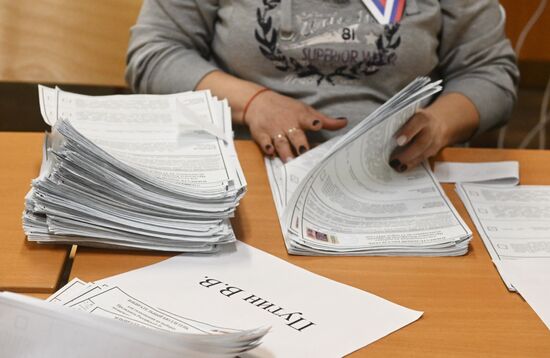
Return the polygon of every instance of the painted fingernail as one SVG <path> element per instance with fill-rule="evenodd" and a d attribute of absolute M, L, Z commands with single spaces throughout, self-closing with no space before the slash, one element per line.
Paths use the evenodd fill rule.
<path fill-rule="evenodd" d="M 321 122 L 320 120 L 316 119 L 312 122 L 313 126 L 318 126 Z"/>
<path fill-rule="evenodd" d="M 298 150 L 299 154 L 301 154 L 305 153 L 307 149 L 306 148 L 304 145 L 301 145 Z"/>
<path fill-rule="evenodd" d="M 270 151 L 271 151 L 273 147 L 271 147 L 273 146 L 269 144 L 265 146 L 265 151 L 269 152 Z"/>
<path fill-rule="evenodd" d="M 401 173 L 406 171 L 407 169 L 407 165 L 403 164 L 402 164 L 398 167 L 397 171 Z"/>
<path fill-rule="evenodd" d="M 396 141 L 398 146 L 402 146 L 406 144 L 407 140 L 407 137 L 403 135 L 402 135 L 400 136 L 396 139 Z"/>
<path fill-rule="evenodd" d="M 338 117 L 335 119 L 343 120 L 347 120 L 347 117 Z"/>
<path fill-rule="evenodd" d="M 396 170 L 401 166 L 401 162 L 397 159 L 394 159 L 389 162 L 389 165 Z"/>

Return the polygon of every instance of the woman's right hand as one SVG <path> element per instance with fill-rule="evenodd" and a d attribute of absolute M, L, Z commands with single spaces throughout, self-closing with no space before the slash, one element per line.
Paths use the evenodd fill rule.
<path fill-rule="evenodd" d="M 304 131 L 318 131 L 322 129 L 333 130 L 341 129 L 347 125 L 347 119 L 342 117 L 336 119 L 326 116 L 300 101 L 271 91 L 266 91 L 257 95 L 249 105 L 244 122 L 249 128 L 253 138 L 267 156 L 278 155 L 284 163 L 307 151 L 310 147 Z"/>

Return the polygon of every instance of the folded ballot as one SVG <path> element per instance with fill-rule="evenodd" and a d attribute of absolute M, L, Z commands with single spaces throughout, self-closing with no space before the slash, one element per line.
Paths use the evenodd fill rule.
<path fill-rule="evenodd" d="M 335 138 L 284 164 L 278 159 L 266 159 L 265 164 L 288 253 L 306 255 L 392 255 L 443 256 L 462 255 L 467 252 L 471 233 L 450 202 L 426 163 L 404 173 L 397 173 L 388 164 L 391 153 L 396 147 L 395 133 L 415 112 L 423 102 L 442 89 L 439 82 L 431 83 L 428 78 L 418 78 L 389 100 L 343 136 Z"/>
<path fill-rule="evenodd" d="M 59 299 L 53 303 L 3 291 L 0 295 L 0 336 L 2 357 L 96 357 L 115 358 L 136 357 L 165 358 L 188 357 L 234 357 L 257 347 L 264 335 L 268 332 L 268 328 L 260 328 L 245 330 L 219 328 L 206 324 L 201 325 L 151 306 L 135 297 L 124 297 L 115 308 L 104 303 L 94 304 L 86 300 L 87 304 L 74 307 L 63 306 Z"/>
<path fill-rule="evenodd" d="M 28 240 L 40 242 L 73 243 L 92 246 L 134 248 L 186 252 L 213 252 L 218 245 L 234 241 L 235 237 L 229 220 L 246 190 L 246 182 L 232 141 L 231 114 L 227 102 L 218 100 L 207 91 L 189 92 L 167 95 L 121 95 L 94 97 L 75 94 L 40 86 L 39 91 L 41 113 L 45 121 L 52 126 L 52 131 L 45 136 L 43 160 L 39 176 L 32 183 L 32 188 L 26 197 L 23 221 Z"/>

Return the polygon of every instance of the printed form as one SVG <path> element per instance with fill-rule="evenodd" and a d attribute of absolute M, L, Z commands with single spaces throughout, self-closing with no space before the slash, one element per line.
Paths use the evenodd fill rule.
<path fill-rule="evenodd" d="M 288 251 L 293 254 L 312 255 L 409 255 L 442 256 L 466 254 L 471 233 L 447 198 L 426 163 L 406 173 L 397 173 L 388 164 L 390 156 L 396 145 L 393 135 L 415 113 L 421 102 L 439 90 L 438 83 L 429 84 L 419 79 L 387 102 L 344 136 L 333 139 L 285 164 L 278 159 L 265 161 L 274 199 Z"/>

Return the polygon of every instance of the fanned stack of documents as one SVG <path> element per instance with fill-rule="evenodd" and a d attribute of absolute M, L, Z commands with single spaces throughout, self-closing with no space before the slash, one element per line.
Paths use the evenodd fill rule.
<path fill-rule="evenodd" d="M 285 164 L 278 159 L 266 159 L 265 163 L 285 242 L 289 253 L 307 255 L 394 255 L 439 256 L 464 255 L 467 251 L 471 233 L 448 199 L 426 163 L 406 173 L 397 173 L 388 164 L 392 152 L 397 145 L 393 135 L 416 112 L 422 102 L 441 90 L 440 82 L 430 83 L 429 78 L 418 78 L 397 94 L 342 137 L 335 138 Z"/>
<path fill-rule="evenodd" d="M 0 348 L 3 357 L 94 357 L 117 358 L 130 357 L 157 358 L 195 357 L 234 357 L 257 347 L 269 329 L 265 328 L 246 330 L 226 329 L 212 326 L 204 323 L 187 320 L 150 306 L 134 297 L 127 296 L 118 300 L 119 305 L 115 307 L 95 303 L 88 298 L 73 309 L 62 306 L 63 301 L 56 299 L 57 304 L 3 291 L 0 295 Z M 65 298 L 71 293 L 67 290 Z"/>
<path fill-rule="evenodd" d="M 30 241 L 71 243 L 104 247 L 121 247 L 186 252 L 213 252 L 218 245 L 234 241 L 235 237 L 229 220 L 246 190 L 246 183 L 233 145 L 230 110 L 226 101 L 219 101 L 207 91 L 189 92 L 170 95 L 124 95 L 93 97 L 75 94 L 40 86 L 39 91 L 41 112 L 45 121 L 52 126 L 52 133 L 46 135 L 41 170 L 26 198 L 26 209 L 24 213 L 24 229 Z"/>

